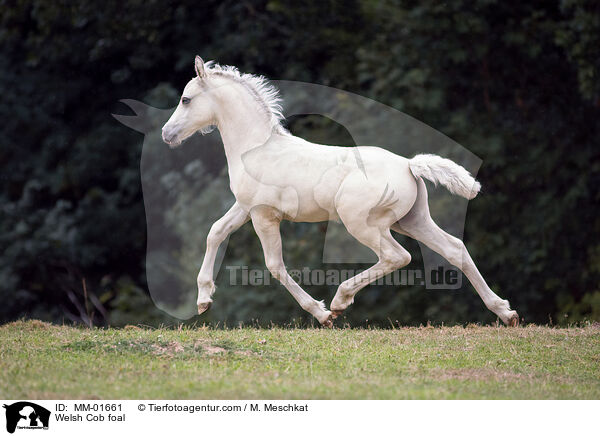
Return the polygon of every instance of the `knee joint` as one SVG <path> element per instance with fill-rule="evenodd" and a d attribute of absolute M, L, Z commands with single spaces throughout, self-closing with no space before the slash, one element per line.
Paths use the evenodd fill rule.
<path fill-rule="evenodd" d="M 384 268 L 388 269 L 393 270 L 404 267 L 410 263 L 411 259 L 411 255 L 407 252 L 403 253 L 396 253 L 392 256 L 388 258 L 380 260 L 383 264 Z"/>
<path fill-rule="evenodd" d="M 271 261 L 266 263 L 267 268 L 272 275 L 272 276 L 278 280 L 282 277 L 285 272 L 285 268 L 284 264 L 278 261 Z"/>
<path fill-rule="evenodd" d="M 211 246 L 215 246 L 219 245 L 222 241 L 222 237 L 220 233 L 221 232 L 211 229 L 207 237 L 207 247 Z"/>

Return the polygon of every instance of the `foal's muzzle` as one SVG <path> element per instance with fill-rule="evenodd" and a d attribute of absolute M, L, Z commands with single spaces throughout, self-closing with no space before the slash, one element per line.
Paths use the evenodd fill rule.
<path fill-rule="evenodd" d="M 178 134 L 171 132 L 167 128 L 163 127 L 162 132 L 162 138 L 165 143 L 172 147 L 179 145 L 181 142 L 178 138 Z"/>

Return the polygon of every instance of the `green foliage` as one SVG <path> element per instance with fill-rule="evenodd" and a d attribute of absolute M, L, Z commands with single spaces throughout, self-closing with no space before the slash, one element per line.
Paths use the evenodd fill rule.
<path fill-rule="evenodd" d="M 141 136 L 111 119 L 110 112 L 125 112 L 118 99 L 132 97 L 166 109 L 175 104 L 183 84 L 190 78 L 195 54 L 275 79 L 309 81 L 356 92 L 402 110 L 446 134 L 484 159 L 479 175 L 484 192 L 470 204 L 466 227 L 466 243 L 490 286 L 511 303 L 527 321 L 598 320 L 600 167 L 598 119 L 600 103 L 600 16 L 592 0 L 565 0 L 560 3 L 475 1 L 467 2 L 349 0 L 340 2 L 232 1 L 180 2 L 50 2 L 39 0 L 21 0 L 3 5 L 0 20 L 0 115 L 2 119 L 0 245 L 0 321 L 29 314 L 45 319 L 83 321 L 91 309 L 96 323 L 125 323 L 130 317 L 155 323 L 163 319 L 146 293 L 146 222 L 140 180 Z M 415 287 L 397 289 L 373 285 L 359 295 L 346 320 L 354 324 L 369 320 L 379 324 L 439 322 L 494 321 L 468 285 L 460 292 L 427 292 Z M 281 322 L 307 318 L 279 284 L 253 289 L 229 286 L 221 271 L 211 320 Z M 322 229 L 319 225 L 284 225 L 284 251 L 290 267 L 321 267 Z M 174 207 L 164 218 L 179 236 L 194 233 L 189 214 L 204 226 L 219 210 L 209 189 L 200 197 L 186 198 L 184 190 L 171 198 Z M 231 238 L 224 265 L 264 266 L 258 242 L 249 223 Z M 324 120 L 300 118 L 289 122 L 294 133 L 326 142 L 344 139 L 344 132 Z M 227 183 L 220 172 L 224 159 L 218 147 L 198 156 L 198 176 L 206 185 Z M 184 275 L 192 287 L 203 250 L 202 228 L 173 255 L 190 260 Z M 190 178 L 184 174 L 162 174 L 171 187 L 182 187 Z M 322 286 L 309 292 L 328 301 L 336 290 Z M 407 241 L 415 268 L 421 264 L 417 245 Z"/>

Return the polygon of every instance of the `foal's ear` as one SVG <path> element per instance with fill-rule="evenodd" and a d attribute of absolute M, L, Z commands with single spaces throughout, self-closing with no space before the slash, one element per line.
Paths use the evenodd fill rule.
<path fill-rule="evenodd" d="M 197 55 L 195 58 L 195 70 L 197 74 L 197 75 L 200 79 L 204 78 L 206 73 L 205 72 L 204 62 L 201 57 Z"/>

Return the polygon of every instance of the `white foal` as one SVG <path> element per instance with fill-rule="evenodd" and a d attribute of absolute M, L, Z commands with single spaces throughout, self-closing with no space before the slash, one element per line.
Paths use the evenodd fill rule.
<path fill-rule="evenodd" d="M 196 57 L 196 76 L 186 85 L 178 107 L 163 128 L 163 140 L 173 148 L 196 132 L 206 133 L 216 126 L 220 131 L 227 159 L 231 189 L 237 201 L 228 212 L 212 226 L 207 238 L 207 249 L 198 277 L 198 312 L 203 313 L 212 304 L 214 264 L 218 248 L 227 236 L 251 219 L 262 245 L 267 268 L 287 289 L 302 307 L 326 326 L 353 302 L 357 292 L 375 280 L 408 264 L 412 256 L 392 237 L 390 229 L 421 241 L 463 271 L 490 310 L 508 325 L 517 325 L 519 319 L 516 311 L 510 309 L 508 301 L 503 300 L 491 291 L 470 257 L 462 241 L 441 230 L 433 221 L 429 213 L 426 188 L 422 177 L 443 185 L 453 193 L 472 200 L 481 187 L 466 170 L 452 161 L 433 155 L 419 155 L 409 160 L 377 147 L 339 147 L 314 144 L 292 135 L 281 126 L 282 115 L 277 91 L 263 78 L 239 73 L 234 67 L 222 67 Z M 282 245 L 279 226 L 282 220 L 301 222 L 340 221 L 357 240 L 375 252 L 379 261 L 369 269 L 340 284 L 328 311 L 323 303 L 315 300 L 294 281 L 286 270 L 282 256 Z"/>

